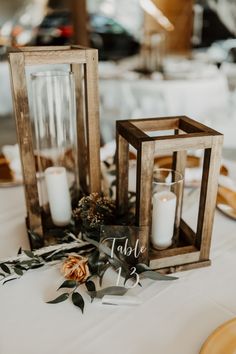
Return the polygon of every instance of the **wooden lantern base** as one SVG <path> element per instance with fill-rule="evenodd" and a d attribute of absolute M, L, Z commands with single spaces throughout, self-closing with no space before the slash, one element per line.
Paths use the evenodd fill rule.
<path fill-rule="evenodd" d="M 151 245 L 149 252 L 150 267 L 163 273 L 171 273 L 180 271 L 193 269 L 207 266 L 211 264 L 211 260 L 200 260 L 200 249 L 196 245 L 196 236 L 190 227 L 181 219 L 179 238 L 178 245 L 164 250 L 156 250 Z"/>

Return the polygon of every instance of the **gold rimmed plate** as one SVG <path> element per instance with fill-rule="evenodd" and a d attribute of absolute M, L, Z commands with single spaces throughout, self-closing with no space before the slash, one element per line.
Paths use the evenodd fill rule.
<path fill-rule="evenodd" d="M 234 209 L 228 205 L 226 204 L 221 203 L 217 203 L 217 209 L 225 215 L 231 218 L 231 219 L 236 220 L 236 209 Z"/>
<path fill-rule="evenodd" d="M 236 352 L 236 318 L 233 319 L 223 324 L 214 331 L 207 339 L 203 345 L 201 349 L 199 354 L 235 354 Z"/>
<path fill-rule="evenodd" d="M 216 206 L 218 210 L 224 214 L 226 216 L 234 220 L 236 220 L 236 209 L 233 207 L 235 204 L 234 200 L 233 201 L 232 197 L 227 199 L 227 192 L 229 192 L 229 190 L 226 188 L 219 187 L 218 192 L 217 198 L 217 202 Z M 235 198 L 234 196 L 234 192 L 230 191 L 230 197 L 232 195 L 234 199 Z M 231 203 L 233 203 L 234 201 L 234 204 Z"/>
<path fill-rule="evenodd" d="M 23 182 L 22 180 L 13 180 L 15 179 L 7 180 L 1 180 L 1 177 L 0 180 L 0 188 L 4 188 L 15 187 L 20 186 L 24 183 Z"/>

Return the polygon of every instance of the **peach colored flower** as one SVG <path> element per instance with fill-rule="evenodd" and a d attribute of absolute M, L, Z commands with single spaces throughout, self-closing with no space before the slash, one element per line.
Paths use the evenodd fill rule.
<path fill-rule="evenodd" d="M 85 282 L 90 275 L 90 273 L 88 265 L 88 259 L 79 255 L 70 255 L 64 262 L 61 270 L 65 278 L 71 280 L 75 280 L 79 282 Z"/>

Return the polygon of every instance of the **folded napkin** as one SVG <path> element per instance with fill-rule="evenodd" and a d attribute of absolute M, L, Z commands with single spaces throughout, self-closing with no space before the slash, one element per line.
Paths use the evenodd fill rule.
<path fill-rule="evenodd" d="M 20 157 L 20 153 L 18 144 L 14 144 L 16 145 L 4 145 L 2 148 L 2 152 L 5 157 L 9 162 L 9 166 L 12 171 L 14 174 L 15 181 L 16 180 L 22 180 L 22 173 Z"/>

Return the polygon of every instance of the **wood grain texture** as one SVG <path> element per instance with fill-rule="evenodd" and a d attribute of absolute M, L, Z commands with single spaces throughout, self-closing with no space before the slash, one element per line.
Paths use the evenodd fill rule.
<path fill-rule="evenodd" d="M 192 270 L 204 267 L 207 267 L 211 265 L 211 261 L 209 260 L 205 261 L 199 261 L 191 263 L 179 265 L 175 266 L 175 265 L 163 268 L 152 268 L 163 274 L 172 274 L 172 273 L 185 271 Z"/>
<path fill-rule="evenodd" d="M 151 209 L 152 187 L 153 178 L 154 156 L 154 142 L 142 142 L 137 152 L 137 169 L 136 202 L 136 224 L 139 226 L 150 226 L 151 216 Z"/>
<path fill-rule="evenodd" d="M 216 204 L 218 185 L 218 178 L 220 169 L 221 159 L 221 153 L 223 141 L 223 136 L 215 136 L 213 141 L 212 148 L 205 150 L 203 167 L 203 171 L 201 187 L 199 208 L 198 217 L 196 240 L 196 245 L 200 248 L 201 252 L 200 256 L 200 260 L 207 260 L 209 257 L 211 240 L 214 217 Z"/>
<path fill-rule="evenodd" d="M 132 121 L 117 121 L 117 125 L 116 126 L 117 130 L 121 136 L 122 135 L 135 149 L 138 149 L 141 141 L 152 141 L 153 139 L 151 138 L 144 132 L 132 123 L 134 122 Z"/>
<path fill-rule="evenodd" d="M 156 258 L 150 259 L 150 267 L 153 269 L 158 269 L 173 266 L 181 265 L 190 263 L 197 262 L 199 261 L 200 251 L 196 251 L 194 252 L 190 252 L 183 254 L 180 253 L 175 255 L 171 255 L 170 257 Z"/>
<path fill-rule="evenodd" d="M 128 172 L 129 166 L 129 145 L 127 141 L 117 132 L 116 139 L 117 146 L 116 155 L 117 176 L 116 193 L 116 200 L 118 212 L 123 215 L 124 214 L 128 211 L 128 176 L 129 170 Z"/>
<path fill-rule="evenodd" d="M 137 119 L 132 120 L 132 124 L 139 128 L 140 129 L 146 131 L 152 131 L 171 130 L 178 129 L 179 125 L 179 118 L 177 117 L 165 117 L 161 118 L 155 118 L 145 119 L 135 120 Z"/>
<path fill-rule="evenodd" d="M 89 16 L 87 12 L 86 0 L 69 0 L 71 11 L 73 23 L 73 30 L 74 34 L 73 38 L 74 42 L 75 43 L 88 47 L 90 43 L 89 39 L 88 22 Z"/>
<path fill-rule="evenodd" d="M 50 49 L 52 50 L 42 50 L 39 52 L 34 51 L 24 52 L 25 56 L 25 65 L 38 65 L 59 64 L 85 64 L 86 62 L 86 58 L 85 51 L 81 50 L 81 51 L 75 49 L 61 50 L 56 50 Z"/>
<path fill-rule="evenodd" d="M 185 150 L 192 149 L 206 149 L 211 147 L 212 146 L 213 136 L 208 134 L 209 133 L 193 133 L 189 134 L 182 135 L 174 136 L 176 135 L 170 136 L 165 136 L 159 137 L 155 139 L 155 153 L 161 153 L 166 154 L 175 151 Z"/>
<path fill-rule="evenodd" d="M 99 107 L 98 84 L 98 54 L 97 50 L 87 49 L 86 52 L 85 81 L 86 114 L 87 146 L 87 150 L 89 165 L 88 164 L 89 185 L 89 189 L 90 193 L 95 192 L 101 192 L 101 179 L 100 156 L 100 138 L 99 115 Z"/>
<path fill-rule="evenodd" d="M 220 133 L 213 129 L 203 124 L 188 117 L 184 116 L 183 115 L 180 119 L 180 121 L 179 128 L 187 132 L 188 133 L 204 132 L 215 135 L 221 135 Z"/>
<path fill-rule="evenodd" d="M 78 159 L 77 163 L 79 172 L 79 184 L 82 189 L 84 193 L 88 192 L 87 182 L 88 168 L 87 169 L 88 160 L 86 143 L 85 132 L 86 128 L 85 123 L 85 115 L 84 92 L 84 69 L 83 65 L 79 64 L 71 64 L 71 70 L 74 74 L 75 82 L 76 106 L 77 128 L 77 139 Z"/>
<path fill-rule="evenodd" d="M 25 73 L 24 53 L 15 53 L 13 54 L 9 54 L 10 67 L 11 73 L 11 80 L 13 92 L 13 99 L 15 114 L 17 133 L 20 150 L 23 174 L 25 189 L 25 195 L 28 218 L 28 222 L 30 229 L 36 233 L 41 237 L 43 237 L 43 233 L 41 212 L 37 187 L 36 171 L 32 137 L 31 124 L 30 120 L 28 100 Z"/>

